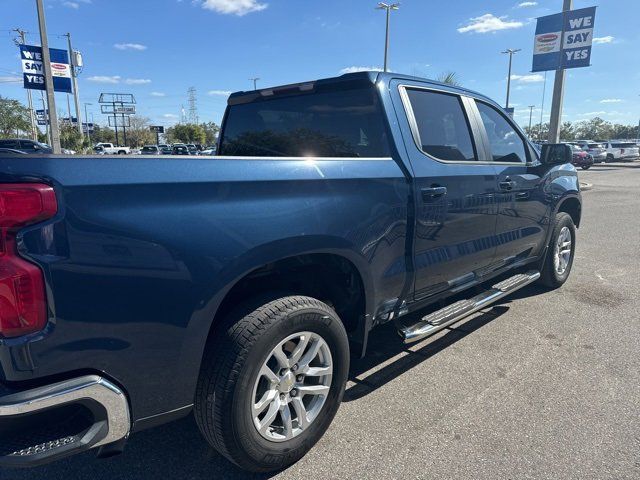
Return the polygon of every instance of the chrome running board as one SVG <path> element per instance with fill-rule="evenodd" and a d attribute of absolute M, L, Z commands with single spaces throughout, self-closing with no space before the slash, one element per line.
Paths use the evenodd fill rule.
<path fill-rule="evenodd" d="M 540 276 L 540 272 L 533 270 L 526 273 L 515 275 L 494 285 L 489 289 L 469 299 L 456 302 L 430 314 L 424 317 L 414 325 L 402 327 L 398 331 L 404 343 L 412 343 L 423 339 L 461 320 L 491 304 L 537 280 Z"/>

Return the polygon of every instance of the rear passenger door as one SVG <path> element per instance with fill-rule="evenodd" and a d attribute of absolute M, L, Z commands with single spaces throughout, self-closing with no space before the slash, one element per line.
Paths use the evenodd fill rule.
<path fill-rule="evenodd" d="M 541 171 L 536 155 L 521 132 L 502 110 L 476 99 L 475 104 L 478 110 L 485 142 L 489 150 L 497 172 L 499 193 L 496 197 L 498 209 L 496 233 L 496 262 L 506 265 L 520 263 L 538 255 L 545 242 L 545 226 L 548 222 L 549 202 L 544 193 L 543 180 L 540 175 Z"/>
<path fill-rule="evenodd" d="M 494 200 L 497 190 L 494 166 L 486 157 L 485 149 L 476 143 L 477 118 L 469 116 L 476 113 L 468 108 L 472 99 L 455 93 L 417 85 L 398 85 L 408 124 L 408 136 L 405 140 L 408 156 L 413 169 L 416 209 L 414 253 L 415 275 L 415 299 L 419 300 L 474 280 L 477 272 L 489 266 L 494 260 L 495 245 L 493 241 L 497 212 Z"/>

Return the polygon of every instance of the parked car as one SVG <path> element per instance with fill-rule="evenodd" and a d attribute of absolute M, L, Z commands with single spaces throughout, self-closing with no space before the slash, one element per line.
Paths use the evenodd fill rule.
<path fill-rule="evenodd" d="M 0 148 L 7 148 L 21 151 L 27 154 L 51 154 L 52 150 L 49 146 L 33 140 L 14 138 L 8 139 L 0 139 Z"/>
<path fill-rule="evenodd" d="M 106 154 L 113 154 L 124 155 L 130 153 L 130 148 L 128 147 L 116 146 L 111 143 L 97 143 L 94 147 L 94 151 L 98 151 L 98 147 L 100 147 L 100 151 Z"/>
<path fill-rule="evenodd" d="M 548 288 L 558 288 L 570 277 L 582 207 L 578 178 L 568 145 L 544 145 L 539 155 L 518 126 L 499 105 L 483 95 L 465 89 L 394 73 L 364 72 L 294 85 L 231 94 L 224 117 L 218 158 L 188 158 L 180 162 L 158 159 L 88 161 L 81 157 L 18 158 L 0 155 L 0 199 L 12 198 L 0 212 L 0 235 L 6 247 L 0 259 L 0 465 L 33 466 L 97 447 L 102 457 L 121 452 L 131 434 L 193 413 L 204 438 L 229 460 L 249 471 L 277 471 L 302 458 L 330 426 L 343 397 L 351 358 L 365 355 L 371 329 L 385 323 L 396 327 L 400 338 L 387 341 L 411 343 L 427 337 L 537 280 Z M 418 319 L 416 313 L 428 306 L 436 310 Z"/>
<path fill-rule="evenodd" d="M 585 150 L 577 145 L 573 144 L 571 145 L 572 151 L 572 164 L 583 169 L 583 170 L 587 170 L 592 166 L 594 162 L 594 157 Z"/>
<path fill-rule="evenodd" d="M 160 151 L 162 155 L 171 155 L 173 151 L 173 150 L 172 146 L 168 145 L 161 145 L 160 147 Z"/>
<path fill-rule="evenodd" d="M 193 155 L 197 155 L 199 152 L 199 151 L 195 144 L 187 144 L 187 147 L 189 151 L 189 154 Z"/>
<path fill-rule="evenodd" d="M 140 154 L 145 155 L 160 155 L 161 153 L 160 147 L 156 145 L 146 145 L 140 150 Z"/>
<path fill-rule="evenodd" d="M 606 151 L 606 162 L 633 160 L 637 159 L 640 155 L 640 150 L 636 144 L 632 142 L 609 141 L 604 144 Z"/>
<path fill-rule="evenodd" d="M 8 148 L 1 148 L 0 146 L 0 154 L 15 154 L 24 155 L 27 153 L 23 152 L 25 151 L 19 150 Z"/>
<path fill-rule="evenodd" d="M 212 156 L 216 154 L 216 147 L 214 146 L 210 146 L 205 148 L 200 152 L 200 155 Z"/>
<path fill-rule="evenodd" d="M 183 144 L 173 144 L 172 150 L 172 154 L 175 155 L 190 155 L 190 153 L 187 145 Z"/>
<path fill-rule="evenodd" d="M 606 161 L 607 153 L 606 149 L 603 144 L 594 142 L 589 142 L 580 146 L 584 149 L 593 157 L 594 163 L 600 163 Z"/>

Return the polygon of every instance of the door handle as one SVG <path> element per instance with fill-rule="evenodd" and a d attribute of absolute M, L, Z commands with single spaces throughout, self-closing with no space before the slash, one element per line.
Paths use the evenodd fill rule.
<path fill-rule="evenodd" d="M 443 196 L 447 194 L 447 188 L 442 186 L 437 187 L 423 188 L 421 191 L 423 201 L 429 201 Z"/>
<path fill-rule="evenodd" d="M 508 179 L 504 181 L 499 182 L 499 186 L 501 190 L 505 191 L 509 191 L 516 187 L 516 182 L 512 180 Z"/>

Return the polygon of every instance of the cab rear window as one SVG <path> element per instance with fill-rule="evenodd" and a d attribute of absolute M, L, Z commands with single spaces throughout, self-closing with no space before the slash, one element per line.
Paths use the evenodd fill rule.
<path fill-rule="evenodd" d="M 220 156 L 300 157 L 388 157 L 390 152 L 383 114 L 376 91 L 371 87 L 344 90 L 326 91 L 263 99 L 249 103 L 229 106 L 220 142 Z"/>

